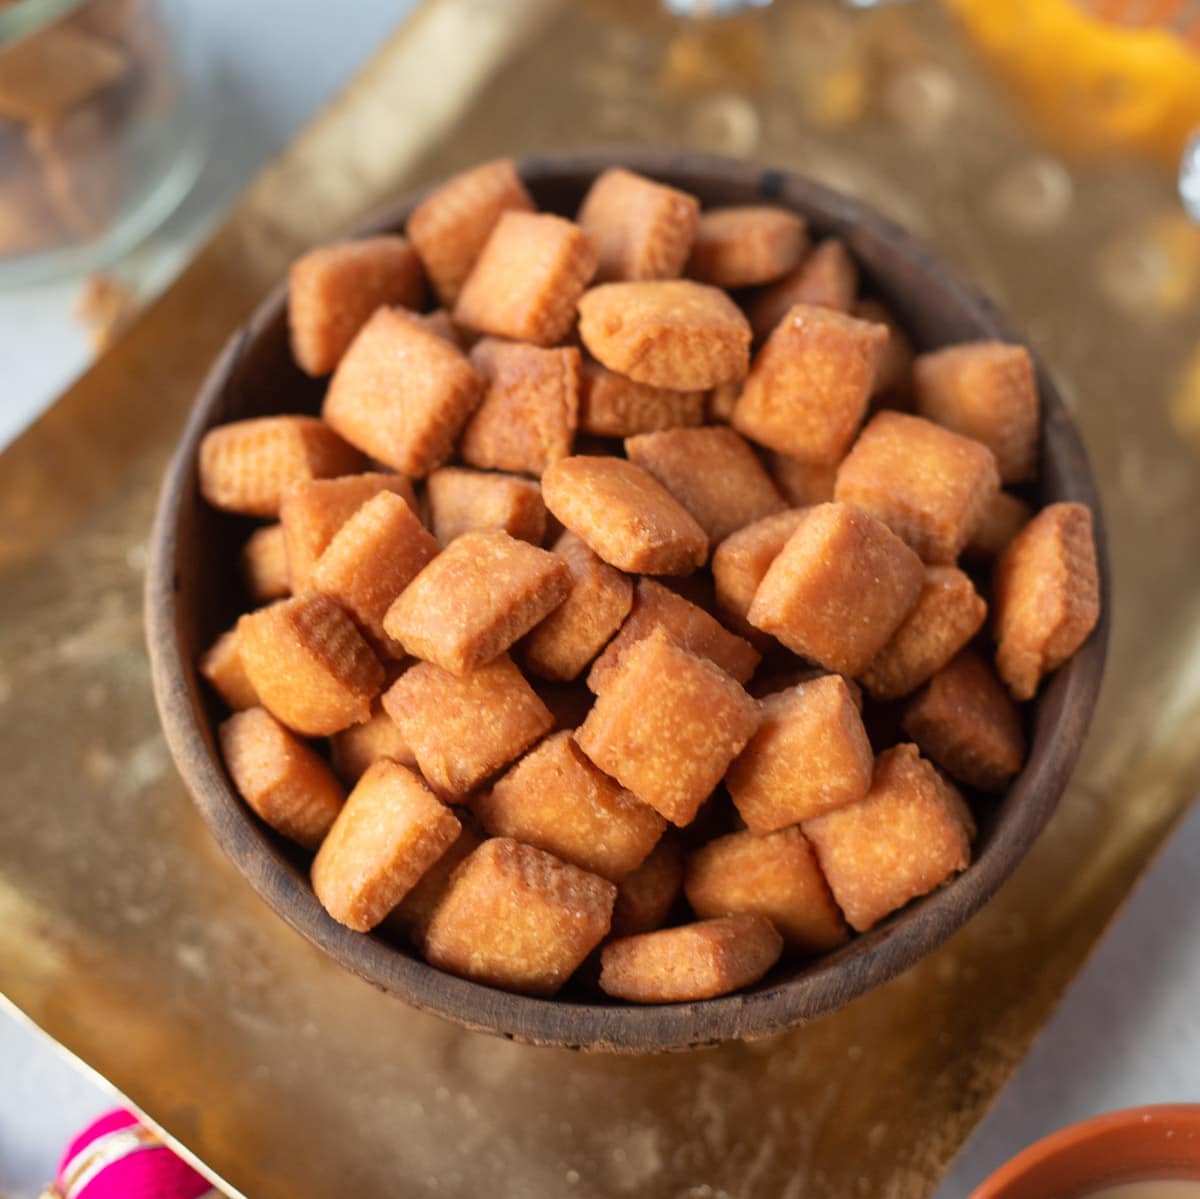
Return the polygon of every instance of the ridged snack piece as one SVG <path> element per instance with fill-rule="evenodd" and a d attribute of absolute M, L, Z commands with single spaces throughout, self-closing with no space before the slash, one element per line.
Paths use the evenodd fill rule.
<path fill-rule="evenodd" d="M 701 391 L 679 391 L 642 384 L 610 370 L 591 359 L 585 359 L 583 365 L 579 423 L 580 432 L 603 437 L 623 437 L 670 428 L 700 425 L 705 421 L 705 393 Z"/>
<path fill-rule="evenodd" d="M 426 490 L 433 533 L 441 545 L 447 545 L 463 533 L 500 530 L 514 538 L 540 546 L 545 534 L 547 514 L 538 483 L 512 474 L 474 470 L 460 467 L 441 467 L 429 476 Z"/>
<path fill-rule="evenodd" d="M 725 288 L 738 288 L 769 283 L 795 269 L 808 249 L 806 222 L 802 217 L 787 209 L 766 205 L 712 208 L 702 213 L 686 269 L 689 276 L 702 282 Z"/>
<path fill-rule="evenodd" d="M 285 597 L 291 593 L 291 579 L 285 540 L 281 524 L 275 523 L 255 529 L 243 545 L 241 553 L 241 571 L 251 600 L 261 603 Z"/>
<path fill-rule="evenodd" d="M 756 294 L 748 304 L 747 311 L 755 339 L 760 342 L 766 339 L 791 308 L 798 304 L 826 308 L 849 314 L 853 308 L 859 282 L 858 267 L 843 242 L 837 238 L 826 238 L 815 246 L 794 271 Z"/>
<path fill-rule="evenodd" d="M 201 657 L 198 666 L 199 671 L 231 710 L 236 711 L 259 705 L 258 696 L 245 670 L 238 647 L 236 629 L 230 629 L 220 635 Z"/>

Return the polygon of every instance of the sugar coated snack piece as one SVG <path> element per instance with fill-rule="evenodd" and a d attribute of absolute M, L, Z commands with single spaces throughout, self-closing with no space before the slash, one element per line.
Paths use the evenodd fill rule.
<path fill-rule="evenodd" d="M 873 398 L 885 402 L 882 406 L 897 407 L 911 407 L 912 375 L 914 351 L 910 341 L 892 311 L 876 299 L 863 299 L 853 306 L 853 315 L 859 319 L 883 325 L 888 329 L 888 339 L 877 368 L 873 390 Z"/>
<path fill-rule="evenodd" d="M 1000 486 L 994 457 L 985 446 L 922 418 L 888 410 L 874 415 L 839 468 L 835 490 L 835 498 L 872 514 L 887 525 L 930 564 L 953 564 Z"/>
<path fill-rule="evenodd" d="M 751 333 L 745 316 L 724 291 L 694 281 L 674 281 L 601 284 L 585 293 L 578 302 L 580 335 L 589 352 L 608 369 L 650 386 L 686 391 L 706 389 L 743 378 L 747 374 Z"/>
<path fill-rule="evenodd" d="M 509 211 L 501 216 L 464 284 L 453 309 L 457 323 L 477 332 L 550 346 L 562 341 L 574 325 L 576 304 L 596 269 L 596 249 L 588 235 L 575 223 L 554 215 Z"/>
<path fill-rule="evenodd" d="M 598 694 L 620 667 L 630 649 L 660 629 L 672 643 L 692 654 L 711 661 L 740 683 L 748 682 L 760 660 L 760 655 L 749 642 L 726 629 L 705 610 L 651 579 L 642 578 L 637 583 L 631 612 L 618 633 L 593 664 L 587 680 L 590 689 Z"/>
<path fill-rule="evenodd" d="M 579 427 L 582 432 L 602 437 L 622 437 L 669 428 L 700 425 L 704 420 L 705 394 L 700 391 L 677 391 L 636 382 L 589 359 L 583 365 Z"/>
<path fill-rule="evenodd" d="M 618 883 L 616 900 L 613 911 L 611 933 L 615 938 L 652 931 L 663 926 L 681 892 L 684 873 L 684 853 L 679 841 L 668 831 L 641 865 Z"/>
<path fill-rule="evenodd" d="M 1039 423 L 1039 401 L 1032 360 L 1026 347 L 993 341 L 981 341 L 951 346 L 918 356 L 913 366 L 917 410 L 922 416 L 986 445 L 995 455 L 1002 483 L 1025 482 L 1036 476 Z"/>
<path fill-rule="evenodd" d="M 763 699 L 788 690 L 800 684 L 809 684 L 820 678 L 827 676 L 829 672 L 819 667 L 801 667 L 794 669 L 764 673 L 753 681 L 748 690 L 755 698 Z M 863 710 L 863 695 L 861 686 L 853 680 L 838 674 L 845 684 L 856 707 L 861 714 Z"/>
<path fill-rule="evenodd" d="M 487 382 L 484 399 L 467 425 L 459 447 L 463 460 L 473 466 L 540 475 L 551 462 L 570 455 L 578 422 L 581 379 L 581 355 L 575 346 L 552 349 L 485 338 L 472 349 L 469 359 Z"/>
<path fill-rule="evenodd" d="M 416 766 L 416 758 L 399 727 L 386 713 L 378 699 L 373 704 L 370 717 L 361 723 L 353 725 L 333 735 L 330 739 L 331 760 L 335 772 L 345 785 L 353 786 L 371 764 L 380 759 L 386 759 L 410 766 Z"/>
<path fill-rule="evenodd" d="M 456 839 L 462 826 L 449 809 L 439 801 L 415 772 L 394 762 L 381 759 L 368 768 L 349 796 L 313 861 L 311 875 L 315 895 L 329 914 L 340 923 L 361 933 L 371 930 L 387 916 Z"/>
<path fill-rule="evenodd" d="M 418 881 L 384 922 L 384 927 L 402 932 L 419 948 L 423 946 L 430 921 L 449 889 L 454 872 L 486 839 L 469 809 L 459 807 L 452 810 L 461 827 L 454 841 Z"/>
<path fill-rule="evenodd" d="M 319 847 L 342 808 L 346 792 L 323 759 L 262 707 L 251 707 L 232 716 L 220 725 L 219 738 L 226 766 L 241 797 L 268 826 L 310 850 Z"/>
<path fill-rule="evenodd" d="M 862 801 L 830 811 L 805 823 L 802 830 L 813 844 L 832 893 L 851 927 L 862 933 L 916 897 L 926 894 L 969 865 L 972 828 L 969 811 L 958 792 L 909 744 L 901 744 L 879 755 L 869 792 Z"/>
<path fill-rule="evenodd" d="M 594 763 L 677 826 L 688 824 L 758 726 L 758 706 L 736 681 L 718 667 L 674 645 L 663 631 L 658 630 L 627 650 L 577 734 L 577 742 Z"/>
<path fill-rule="evenodd" d="M 818 954 L 832 949 L 848 940 L 848 930 L 830 892 L 810 844 L 798 828 L 787 828 L 762 836 L 743 831 L 715 839 L 688 856 L 683 890 L 693 911 L 702 919 L 753 912 L 769 919 L 790 950 L 805 954 Z"/>
<path fill-rule="evenodd" d="M 993 586 L 993 624 L 997 646 L 996 663 L 999 674 L 1017 700 L 1032 700 L 1042 677 L 1056 669 L 1076 652 L 1097 624 L 1100 611 L 1099 578 L 1090 509 L 1079 503 L 1054 503 L 1041 510 L 1017 535 L 997 563 Z"/>
<path fill-rule="evenodd" d="M 975 636 L 984 623 L 988 607 L 966 574 L 953 567 L 928 567 L 923 589 L 915 606 L 863 675 L 861 681 L 873 698 L 881 700 L 896 699 L 909 694 L 930 678 Z"/>
<path fill-rule="evenodd" d="M 849 448 L 866 411 L 875 376 L 888 337 L 886 328 L 819 307 L 795 306 L 779 321 L 754 361 L 732 416 L 734 428 L 758 443 L 813 465 L 827 465 L 839 461 Z"/>
<path fill-rule="evenodd" d="M 738 813 L 752 833 L 763 834 L 794 825 L 822 813 L 860 800 L 867 794 L 873 767 L 873 753 L 854 697 L 846 681 L 837 675 L 824 675 L 765 697 L 761 703 L 761 720 L 757 731 L 727 772 L 726 783 Z"/>
<path fill-rule="evenodd" d="M 571 590 L 571 573 L 562 558 L 497 531 L 465 533 L 454 541 L 423 570 L 396 599 L 384 618 L 384 630 L 411 654 L 459 675 L 473 671 L 496 658 L 560 604 Z"/>
<path fill-rule="evenodd" d="M 402 497 L 390 491 L 381 491 L 363 504 L 338 530 L 312 569 L 311 582 L 315 589 L 334 598 L 353 616 L 373 644 L 392 657 L 403 656 L 400 647 L 392 645 L 384 627 L 384 617 L 394 600 L 439 552 L 441 548 Z"/>
<path fill-rule="evenodd" d="M 454 675 L 431 663 L 419 663 L 408 670 L 383 694 L 383 708 L 398 725 L 430 787 L 448 799 L 461 799 L 512 761 L 553 726 L 552 715 L 508 657 L 503 656 L 466 675 Z"/>
<path fill-rule="evenodd" d="M 436 539 L 446 546 L 461 534 L 474 531 L 501 530 L 517 539 L 540 545 L 545 535 L 547 514 L 538 483 L 510 474 L 493 473 L 457 467 L 444 467 L 432 472 L 427 482 L 430 522 Z"/>
<path fill-rule="evenodd" d="M 774 636 L 794 652 L 835 672 L 855 677 L 865 671 L 916 603 L 926 578 L 920 559 L 885 525 L 867 513 L 837 502 L 813 507 L 769 567 L 746 616 L 750 624 Z"/>
<path fill-rule="evenodd" d="M 626 575 L 604 562 L 573 533 L 565 530 L 552 547 L 554 553 L 565 561 L 571 574 L 571 590 L 565 599 L 529 633 L 523 642 L 521 655 L 524 666 L 532 673 L 546 679 L 567 681 L 577 678 L 604 647 L 628 615 L 633 602 L 633 583 Z"/>
<path fill-rule="evenodd" d="M 413 211 L 408 220 L 406 230 L 442 303 L 449 307 L 453 305 L 464 283 L 500 217 L 506 211 L 534 211 L 534 203 L 521 182 L 512 159 L 501 159 L 485 163 L 455 176 L 430 193 Z"/>
<path fill-rule="evenodd" d="M 275 523 L 255 530 L 243 545 L 241 556 L 242 575 L 251 598 L 259 603 L 284 597 L 291 592 L 290 575 L 285 541 L 281 524 Z"/>
<path fill-rule="evenodd" d="M 689 429 L 675 429 L 637 435 L 624 441 L 628 459 L 649 472 L 693 515 L 714 545 L 745 525 L 783 509 L 785 504 L 753 450 L 735 430 L 720 425 Z"/>
<path fill-rule="evenodd" d="M 829 237 L 818 244 L 791 273 L 757 294 L 748 305 L 748 315 L 756 341 L 764 340 L 796 304 L 826 308 L 848 314 L 853 307 L 859 280 L 857 265 L 841 240 Z"/>
<path fill-rule="evenodd" d="M 903 728 L 924 754 L 961 783 L 985 791 L 1001 791 L 1020 770 L 1025 757 L 1025 739 L 1019 710 L 991 667 L 983 658 L 966 650 L 933 676 L 926 687 L 909 701 L 904 711 Z"/>
<path fill-rule="evenodd" d="M 723 540 L 714 551 L 711 565 L 715 584 L 716 603 L 725 617 L 736 627 L 743 631 L 754 631 L 745 619 L 753 599 L 769 567 L 804 518 L 807 509 L 797 508 L 777 512 L 747 525 Z"/>
<path fill-rule="evenodd" d="M 608 932 L 616 889 L 611 882 L 564 862 L 546 852 L 503 837 L 486 841 L 455 871 L 447 891 L 430 920 L 423 944 L 427 961 L 441 969 L 502 989 L 546 997 L 555 994 Z"/>
<path fill-rule="evenodd" d="M 610 996 L 640 1003 L 664 1003 L 696 1001 L 720 996 L 755 983 L 778 961 L 783 949 L 783 941 L 769 919 L 753 913 L 728 916 L 622 938 L 609 943 L 602 951 L 601 988 Z"/>
<path fill-rule="evenodd" d="M 736 288 L 769 283 L 793 270 L 807 251 L 807 231 L 804 219 L 790 210 L 773 206 L 737 206 L 710 209 L 701 214 L 686 273 L 702 282 L 725 288 Z"/>
<path fill-rule="evenodd" d="M 662 817 L 600 770 L 580 751 L 570 732 L 562 730 L 543 741 L 507 771 L 491 788 L 475 797 L 470 805 L 489 834 L 507 836 L 554 854 L 562 860 L 618 882 L 643 862 L 666 828 Z"/>
<path fill-rule="evenodd" d="M 213 507 L 246 515 L 275 518 L 279 512 L 281 499 L 288 486 L 298 481 L 351 473 L 363 467 L 363 456 L 325 422 L 309 416 L 290 415 L 254 418 L 230 423 L 209 430 L 201 442 L 199 453 L 199 484 L 202 495 Z"/>
<path fill-rule="evenodd" d="M 768 471 L 777 489 L 787 502 L 794 507 L 802 507 L 832 501 L 834 493 L 838 464 L 814 465 L 772 450 L 767 452 Z"/>
<path fill-rule="evenodd" d="M 381 306 L 420 307 L 424 296 L 424 277 L 418 257 L 406 237 L 385 235 L 318 247 L 294 261 L 289 272 L 288 317 L 293 355 L 298 365 L 311 376 L 324 375 L 333 369 L 368 318 Z"/>
<path fill-rule="evenodd" d="M 199 672 L 210 684 L 229 708 L 235 711 L 257 706 L 259 698 L 244 668 L 237 642 L 236 630 L 231 629 L 223 633 L 201 657 L 198 666 Z"/>
<path fill-rule="evenodd" d="M 308 588 L 313 566 L 343 524 L 368 500 L 385 490 L 401 496 L 416 512 L 416 502 L 411 483 L 403 475 L 374 472 L 366 472 L 337 478 L 306 480 L 292 485 L 284 493 L 280 507 L 280 520 L 286 545 L 286 554 L 292 587 L 297 593 Z"/>
<path fill-rule="evenodd" d="M 1005 491 L 998 491 L 987 506 L 968 539 L 963 552 L 970 558 L 988 560 L 998 557 L 1032 517 L 1033 512 L 1030 506 L 1022 500 Z"/>
<path fill-rule="evenodd" d="M 460 432 L 483 396 L 484 382 L 458 349 L 402 310 L 381 308 L 367 321 L 342 358 L 330 381 L 323 407 L 324 419 L 352 444 L 379 461 L 410 476 L 423 477 L 448 457 Z"/>
<path fill-rule="evenodd" d="M 552 515 L 584 541 L 602 560 L 631 573 L 686 575 L 704 564 L 708 553 L 708 539 L 702 528 L 685 508 L 646 471 L 624 459 L 577 456 L 558 461 L 547 470 L 542 479 L 543 498 Z"/>
<path fill-rule="evenodd" d="M 700 206 L 693 196 L 619 167 L 606 169 L 593 182 L 578 213 L 578 223 L 592 239 L 598 250 L 597 282 L 672 279 L 681 275 L 695 236 Z"/>

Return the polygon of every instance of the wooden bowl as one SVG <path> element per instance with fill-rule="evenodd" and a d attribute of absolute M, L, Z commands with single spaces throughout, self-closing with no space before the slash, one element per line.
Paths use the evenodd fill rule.
<path fill-rule="evenodd" d="M 208 428 L 235 419 L 279 412 L 317 412 L 325 383 L 305 377 L 291 361 L 286 328 L 286 287 L 269 296 L 216 360 L 196 401 L 167 474 L 154 527 L 146 597 L 147 630 L 157 703 L 177 766 L 212 833 L 251 884 L 281 917 L 349 970 L 414 1005 L 466 1026 L 530 1043 L 630 1052 L 676 1049 L 768 1035 L 831 1011 L 911 966 L 952 934 L 992 895 L 1025 854 L 1053 811 L 1079 753 L 1100 685 L 1108 630 L 1108 565 L 1098 496 L 1081 440 L 1049 376 L 1037 369 L 1043 404 L 1041 502 L 1074 499 L 1094 512 L 1104 606 L 1099 625 L 1077 655 L 1044 685 L 1031 720 L 1029 761 L 1004 798 L 983 811 L 975 861 L 960 877 L 831 954 L 808 964 L 783 964 L 749 990 L 704 1002 L 649 1006 L 516 996 L 443 973 L 378 937 L 351 932 L 326 916 L 309 887 L 305 856 L 261 824 L 235 794 L 214 740 L 220 707 L 196 673 L 196 658 L 244 607 L 234 562 L 249 523 L 211 510 L 199 497 L 196 474 L 197 445 Z M 698 154 L 640 150 L 571 153 L 526 159 L 519 170 L 542 208 L 571 216 L 597 172 L 617 162 L 697 195 L 705 206 L 770 202 L 802 212 L 816 232 L 844 237 L 872 290 L 899 313 L 919 349 L 980 337 L 1016 340 L 992 305 L 898 227 L 854 200 L 786 172 Z M 399 230 L 419 196 L 410 194 L 361 231 Z"/>

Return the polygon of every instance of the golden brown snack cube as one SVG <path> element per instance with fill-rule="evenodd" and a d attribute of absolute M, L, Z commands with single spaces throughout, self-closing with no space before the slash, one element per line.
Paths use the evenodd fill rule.
<path fill-rule="evenodd" d="M 754 914 L 733 915 L 622 938 L 609 943 L 602 950 L 601 988 L 610 996 L 640 1003 L 666 1003 L 696 1001 L 723 995 L 755 983 L 778 961 L 783 949 L 782 939 L 768 918 Z"/>
<path fill-rule="evenodd" d="M 430 787 L 451 800 L 462 798 L 505 766 L 553 727 L 551 714 L 506 654 L 470 674 L 454 675 L 429 662 L 419 663 L 408 670 L 383 694 L 383 708 L 398 725 Z"/>
<path fill-rule="evenodd" d="M 345 785 L 353 786 L 371 764 L 380 759 L 387 759 L 409 766 L 416 766 L 416 758 L 399 727 L 382 708 L 381 700 L 377 699 L 367 720 L 349 727 L 333 735 L 330 739 L 331 760 L 335 772 Z"/>
<path fill-rule="evenodd" d="M 968 539 L 963 551 L 964 555 L 979 560 L 996 559 L 1034 515 L 1030 505 L 1006 491 L 998 491 L 986 508 Z"/>
<path fill-rule="evenodd" d="M 929 564 L 953 564 L 1000 486 L 994 457 L 985 446 L 924 419 L 899 412 L 884 411 L 872 418 L 839 468 L 835 490 L 836 499 L 868 512 L 890 527 Z"/>
<path fill-rule="evenodd" d="M 714 545 L 747 524 L 783 510 L 785 504 L 753 450 L 734 430 L 723 425 L 689 429 L 680 428 L 642 434 L 625 439 L 627 458 L 650 473 L 693 515 Z"/>
<path fill-rule="evenodd" d="M 1019 710 L 987 661 L 967 650 L 934 675 L 927 686 L 906 705 L 902 727 L 926 755 L 959 782 L 986 791 L 1001 791 L 1020 770 L 1025 756 L 1025 740 Z"/>
<path fill-rule="evenodd" d="M 603 171 L 592 184 L 579 211 L 577 221 L 594 242 L 598 250 L 597 282 L 676 279 L 682 272 L 692 245 L 699 217 L 699 205 L 695 197 L 616 166 Z"/>
<path fill-rule="evenodd" d="M 578 301 L 580 335 L 589 352 L 608 369 L 650 386 L 684 391 L 703 390 L 745 377 L 748 368 L 751 331 L 744 315 L 724 291 L 688 280 L 602 284 L 587 291 Z"/>
<path fill-rule="evenodd" d="M 310 591 L 246 614 L 237 623 L 238 652 L 250 681 L 264 708 L 290 728 L 309 737 L 324 737 L 367 719 L 371 712 L 371 703 L 383 685 L 383 668 L 348 613 L 335 599 Z"/>
<path fill-rule="evenodd" d="M 754 597 L 768 569 L 804 518 L 807 508 L 794 508 L 775 513 L 747 525 L 723 540 L 714 551 L 711 564 L 715 585 L 716 604 L 726 618 L 742 632 L 758 632 L 745 620 Z"/>
<path fill-rule="evenodd" d="M 711 841 L 688 856 L 683 890 L 695 914 L 702 919 L 753 912 L 769 919 L 790 950 L 804 954 L 818 954 L 832 949 L 848 940 L 848 930 L 830 892 L 810 844 L 798 828 L 787 828 L 761 836 L 741 831 Z"/>
<path fill-rule="evenodd" d="M 459 448 L 463 460 L 473 466 L 540 475 L 551 462 L 570 455 L 578 422 L 581 375 L 581 356 L 577 347 L 546 348 L 485 338 L 472 349 L 469 359 L 487 383 L 483 401 L 465 428 Z"/>
<path fill-rule="evenodd" d="M 676 391 L 640 383 L 611 371 L 588 358 L 583 366 L 579 427 L 582 432 L 596 436 L 622 437 L 676 427 L 700 425 L 704 421 L 705 393 L 698 391 Z"/>
<path fill-rule="evenodd" d="M 236 629 L 230 629 L 220 635 L 200 659 L 198 666 L 199 672 L 210 684 L 230 709 L 237 711 L 259 705 L 259 698 L 245 670 L 238 647 Z"/>
<path fill-rule="evenodd" d="M 542 478 L 543 499 L 552 514 L 606 562 L 630 573 L 687 575 L 704 564 L 708 553 L 708 538 L 693 516 L 646 471 L 624 459 L 577 456 L 555 462 Z"/>
<path fill-rule="evenodd" d="M 1041 510 L 1012 541 L 997 564 L 993 585 L 993 624 L 997 646 L 996 663 L 999 674 L 1017 700 L 1031 700 L 1041 679 L 1071 657 L 1089 636 L 1100 616 L 1099 578 L 1090 508 L 1078 503 L 1054 503 Z"/>
<path fill-rule="evenodd" d="M 236 789 L 249 806 L 269 827 L 309 849 L 318 848 L 342 808 L 346 794 L 326 762 L 303 741 L 261 707 L 251 707 L 236 713 L 220 725 L 219 738 L 225 763 Z"/>
<path fill-rule="evenodd" d="M 888 339 L 877 368 L 872 397 L 880 406 L 902 408 L 911 407 L 912 373 L 914 350 L 904 330 L 891 310 L 877 300 L 864 298 L 853 306 L 853 315 L 859 319 L 883 325 L 888 329 Z"/>
<path fill-rule="evenodd" d="M 982 341 L 955 345 L 918 356 L 913 365 L 917 411 L 924 417 L 987 446 L 995 456 L 1002 483 L 1026 482 L 1036 476 L 1039 426 L 1039 398 L 1032 360 L 1026 347 L 993 341 Z"/>
<path fill-rule="evenodd" d="M 310 376 L 331 372 L 366 321 L 380 306 L 420 307 L 424 296 L 424 278 L 419 259 L 407 239 L 392 234 L 321 246 L 295 260 L 289 272 L 288 317 L 293 355 L 298 365 Z"/>
<path fill-rule="evenodd" d="M 547 514 L 538 483 L 510 474 L 494 473 L 458 467 L 442 467 L 432 473 L 426 484 L 432 530 L 437 539 L 445 546 L 462 534 L 476 531 L 501 530 L 515 538 L 539 546 L 545 535 Z"/>
<path fill-rule="evenodd" d="M 814 847 L 832 893 L 851 927 L 862 933 L 916 897 L 926 894 L 969 865 L 972 830 L 969 813 L 959 793 L 919 754 L 915 745 L 901 744 L 879 755 L 870 789 L 862 801 L 833 810 L 806 822 L 802 829 Z"/>
<path fill-rule="evenodd" d="M 349 796 L 312 863 L 311 878 L 315 895 L 329 914 L 340 923 L 362 933 L 374 928 L 391 912 L 458 837 L 461 826 L 449 808 L 442 804 L 413 770 L 393 762 L 381 759 L 368 768 Z"/>
<path fill-rule="evenodd" d="M 495 659 L 560 604 L 571 590 L 571 575 L 566 563 L 556 555 L 518 540 L 499 530 L 465 533 L 452 542 L 402 591 L 384 618 L 384 630 L 414 655 L 459 675 L 470 672 Z"/>
<path fill-rule="evenodd" d="M 746 615 L 750 624 L 775 637 L 794 652 L 831 670 L 854 678 L 864 672 L 916 603 L 924 583 L 924 570 L 919 557 L 882 523 L 866 512 L 837 502 L 813 506 L 769 567 Z"/>
<path fill-rule="evenodd" d="M 411 213 L 406 230 L 442 303 L 453 307 L 463 284 L 503 213 L 507 211 L 534 211 L 534 203 L 521 182 L 512 159 L 499 159 L 482 164 L 455 176 L 430 193 Z"/>
<path fill-rule="evenodd" d="M 284 597 L 291 592 L 289 565 L 283 531 L 280 524 L 276 523 L 255 530 L 243 545 L 241 553 L 242 574 L 252 601 L 264 602 Z"/>
<path fill-rule="evenodd" d="M 721 668 L 674 645 L 660 629 L 627 650 L 617 670 L 610 676 L 575 740 L 593 762 L 674 824 L 687 825 L 720 780 L 730 762 L 753 735 L 759 720 L 758 705 Z"/>
<path fill-rule="evenodd" d="M 795 306 L 779 322 L 756 357 L 733 413 L 732 426 L 752 440 L 812 465 L 828 465 L 839 461 L 850 447 L 867 408 L 876 372 L 888 338 L 886 328 L 819 307 Z"/>
<path fill-rule="evenodd" d="M 485 841 L 457 870 L 428 925 L 423 952 L 432 965 L 488 985 L 528 994 L 548 996 L 557 992 L 609 930 L 616 889 L 612 882 L 563 862 L 543 851 L 504 837 Z"/>
<path fill-rule="evenodd" d="M 202 496 L 215 508 L 251 516 L 274 517 L 279 514 L 281 499 L 288 486 L 299 481 L 351 473 L 363 467 L 363 456 L 325 422 L 309 416 L 290 415 L 255 418 L 234 422 L 208 430 L 201 442 L 199 453 L 199 483 Z"/>
<path fill-rule="evenodd" d="M 559 859 L 618 883 L 645 860 L 666 828 L 664 818 L 603 773 L 580 751 L 569 731 L 560 731 L 548 737 L 511 767 L 490 789 L 474 797 L 470 806 L 490 835 L 512 838 L 554 854 Z"/>
<path fill-rule="evenodd" d="M 925 584 L 915 606 L 862 676 L 862 683 L 873 697 L 880 700 L 896 699 L 909 694 L 929 679 L 971 640 L 983 625 L 988 609 L 967 575 L 953 567 L 932 566 L 926 569 Z"/>
<path fill-rule="evenodd" d="M 807 231 L 804 219 L 789 209 L 766 205 L 712 208 L 701 214 L 687 267 L 687 275 L 702 282 L 725 288 L 735 288 L 764 284 L 780 278 L 795 268 L 807 251 Z"/>
<path fill-rule="evenodd" d="M 868 792 L 874 759 L 855 698 L 845 680 L 837 675 L 824 675 L 766 696 L 761 702 L 761 719 L 757 731 L 726 773 L 726 784 L 740 816 L 752 833 L 763 834 L 794 825 L 826 811 L 861 800 Z"/>
<path fill-rule="evenodd" d="M 477 332 L 550 346 L 560 343 L 574 326 L 576 304 L 596 269 L 596 249 L 588 235 L 575 223 L 550 214 L 509 211 L 502 215 L 479 256 L 455 303 L 454 320 L 459 324 Z"/>
<path fill-rule="evenodd" d="M 833 501 L 838 464 L 812 465 L 773 450 L 767 452 L 768 470 L 777 489 L 788 503 L 794 507 L 803 507 Z"/>
<path fill-rule="evenodd" d="M 616 900 L 613 911 L 611 933 L 615 938 L 652 931 L 664 925 L 681 891 L 684 873 L 684 858 L 682 846 L 669 829 L 642 864 L 618 883 Z"/>
<path fill-rule="evenodd" d="M 423 946 L 430 921 L 449 889 L 454 872 L 486 839 L 469 809 L 460 807 L 452 810 L 461 827 L 457 836 L 450 846 L 422 876 L 400 903 L 385 920 L 383 927 L 401 932 L 419 947 Z"/>
<path fill-rule="evenodd" d="M 523 641 L 521 657 L 526 669 L 543 678 L 563 681 L 576 679 L 605 646 L 627 616 L 633 603 L 633 583 L 626 575 L 604 562 L 573 533 L 565 530 L 551 549 L 568 564 L 572 581 L 571 590 L 564 601 L 539 623 Z"/>
<path fill-rule="evenodd" d="M 818 244 L 790 274 L 760 291 L 751 301 L 747 309 L 755 340 L 764 340 L 796 304 L 827 308 L 848 314 L 853 307 L 859 279 L 857 266 L 841 239 L 827 238 Z"/>
<path fill-rule="evenodd" d="M 740 683 L 746 684 L 760 661 L 760 655 L 749 642 L 726 629 L 707 611 L 651 579 L 643 578 L 637 583 L 631 612 L 619 631 L 593 665 L 587 680 L 590 689 L 598 694 L 621 665 L 630 649 L 658 630 L 664 632 L 672 643 L 692 654 L 712 662 Z"/>

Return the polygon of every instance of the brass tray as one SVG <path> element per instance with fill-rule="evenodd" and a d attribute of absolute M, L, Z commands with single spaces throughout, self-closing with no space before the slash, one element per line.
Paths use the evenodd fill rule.
<path fill-rule="evenodd" d="M 346 93 L 257 181 L 182 278 L 0 463 L 0 989 L 42 1028 L 111 1081 L 236 1194 L 264 1198 L 426 1195 L 562 1196 L 924 1197 L 1013 1068 L 1119 902 L 1194 791 L 1200 769 L 1200 560 L 1194 515 L 1200 502 L 1200 234 L 1183 222 L 1168 173 L 1128 151 L 1087 159 L 1058 152 L 982 55 L 979 26 L 930 2 L 857 14 L 830 1 L 785 1 L 725 24 L 678 24 L 641 0 L 432 0 L 379 53 Z M 588 142 L 678 143 L 792 166 L 860 196 L 908 224 L 993 295 L 1038 346 L 1076 409 L 1104 490 L 1116 585 L 1108 680 L 1088 750 L 1056 818 L 1018 874 L 968 927 L 918 968 L 828 1019 L 769 1041 L 683 1056 L 619 1059 L 537 1050 L 467 1033 L 409 1010 L 338 969 L 272 916 L 212 845 L 172 771 L 154 714 L 142 644 L 140 577 L 157 482 L 204 365 L 299 249 L 342 228 L 394 193 L 486 156 Z"/>

